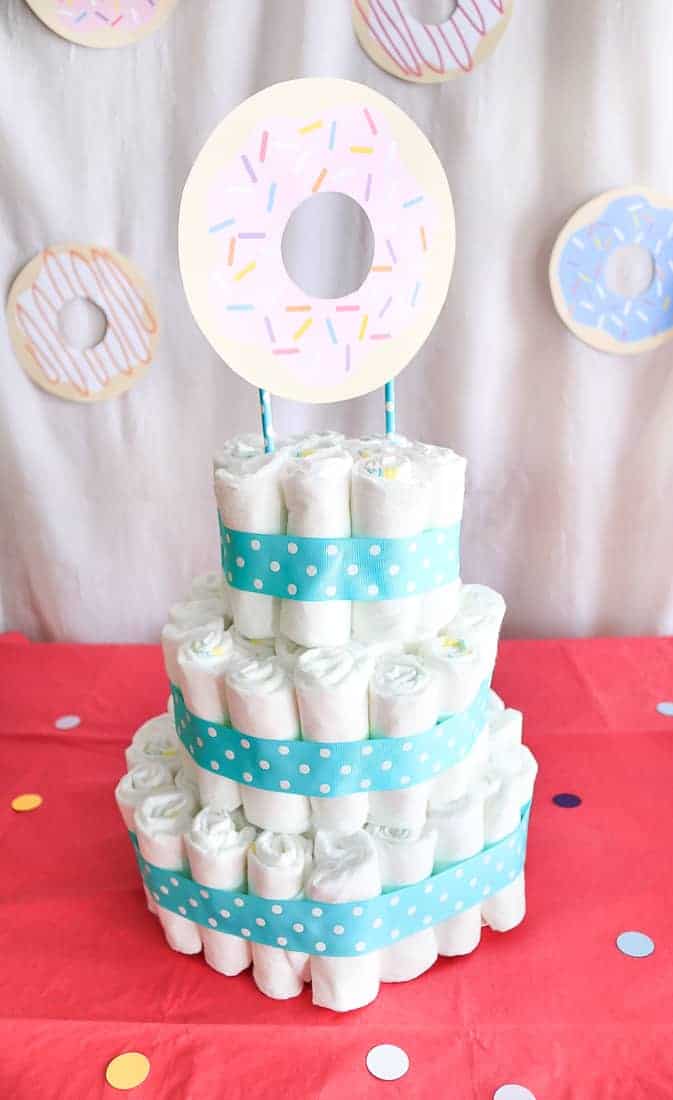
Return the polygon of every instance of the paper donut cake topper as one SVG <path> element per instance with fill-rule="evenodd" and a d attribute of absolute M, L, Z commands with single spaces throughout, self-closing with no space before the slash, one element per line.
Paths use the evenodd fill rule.
<path fill-rule="evenodd" d="M 658 347 L 673 336 L 673 199 L 660 196 L 644 188 L 633 187 L 606 192 L 580 208 L 568 222 L 557 239 L 550 261 L 550 283 L 555 306 L 561 318 L 573 334 L 596 349 L 617 354 L 635 354 Z M 618 290 L 610 276 L 611 267 L 617 271 L 621 263 L 623 284 Z M 646 276 L 636 286 L 633 274 Z"/>
<path fill-rule="evenodd" d="M 353 23 L 358 40 L 369 57 L 384 70 L 404 80 L 420 83 L 442 82 L 469 73 L 494 51 L 508 24 L 513 9 L 513 0 L 459 0 L 450 17 L 440 24 L 425 23 L 414 17 L 405 0 L 351 0 Z"/>
<path fill-rule="evenodd" d="M 126 258 L 111 249 L 73 244 L 53 245 L 40 253 L 20 272 L 10 291 L 7 307 L 7 320 L 14 352 L 26 373 L 42 388 L 59 397 L 82 402 L 93 402 L 117 396 L 131 387 L 145 374 L 151 364 L 158 338 L 157 313 L 149 290 L 140 274 Z M 79 298 L 91 300 L 104 313 L 107 327 L 103 339 L 92 348 L 76 349 L 66 342 L 59 328 L 59 313 L 66 304 Z"/>
<path fill-rule="evenodd" d="M 179 0 L 27 0 L 28 5 L 43 23 L 60 36 L 77 44 L 100 48 L 118 47 L 133 43 L 153 32 L 166 20 Z"/>
<path fill-rule="evenodd" d="M 304 79 L 270 87 L 242 103 L 215 130 L 200 153 L 185 186 L 180 211 L 179 244 L 181 272 L 189 304 L 201 330 L 228 365 L 251 383 L 284 397 L 316 404 L 341 400 L 373 391 L 402 370 L 422 345 L 434 325 L 448 290 L 455 250 L 455 222 L 450 189 L 437 154 L 412 121 L 386 98 L 357 83 L 330 79 Z M 365 210 L 374 234 L 374 259 L 360 288 L 340 298 L 319 298 L 303 292 L 288 274 L 281 255 L 282 234 L 294 210 L 311 196 L 331 192 L 346 194 Z"/>

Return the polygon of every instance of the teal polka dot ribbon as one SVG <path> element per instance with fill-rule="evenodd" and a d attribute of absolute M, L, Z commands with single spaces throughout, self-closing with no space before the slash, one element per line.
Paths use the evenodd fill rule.
<path fill-rule="evenodd" d="M 460 524 L 426 531 L 412 538 L 379 539 L 358 537 L 335 539 L 313 538 L 236 531 L 225 526 L 220 519 L 222 569 L 229 584 L 234 588 L 281 598 L 312 602 L 335 600 L 368 601 L 397 599 L 427 592 L 457 580 L 460 574 L 459 544 Z"/>
<path fill-rule="evenodd" d="M 249 786 L 269 791 L 284 791 L 307 796 L 338 797 L 366 791 L 382 791 L 400 789 L 433 779 L 440 773 L 462 761 L 470 752 L 476 739 L 485 726 L 490 685 L 486 680 L 467 710 L 445 717 L 431 729 L 405 738 L 376 738 L 347 742 L 278 741 L 257 738 L 228 726 L 198 718 L 187 709 L 180 689 L 172 684 L 176 729 L 181 740 L 196 763 L 201 767 Z"/>
<path fill-rule="evenodd" d="M 376 951 L 475 907 L 513 882 L 524 868 L 530 809 L 530 802 L 522 811 L 520 824 L 512 834 L 469 859 L 452 864 L 419 883 L 388 892 L 370 900 L 337 904 L 319 903 L 306 899 L 277 900 L 262 898 L 245 892 L 206 888 L 180 872 L 163 870 L 145 861 L 140 854 L 135 834 L 130 833 L 144 882 L 159 906 L 206 928 L 217 930 L 258 943 L 316 955 L 347 957 Z"/>

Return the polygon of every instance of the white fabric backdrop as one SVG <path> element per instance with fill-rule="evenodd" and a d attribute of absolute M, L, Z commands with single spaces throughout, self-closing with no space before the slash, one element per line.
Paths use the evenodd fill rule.
<path fill-rule="evenodd" d="M 400 431 L 451 446 L 469 457 L 469 484 L 463 542 L 464 576 L 500 588 L 508 601 L 507 633 L 531 635 L 664 632 L 673 630 L 673 383 L 670 344 L 654 354 L 624 359 L 597 354 L 568 335 L 552 309 L 545 267 L 555 236 L 577 206 L 608 187 L 640 182 L 673 195 L 673 4 L 664 0 L 518 0 L 511 25 L 494 56 L 469 78 L 429 88 L 403 83 L 377 69 L 360 50 L 351 29 L 348 0 L 184 0 L 163 30 L 135 47 L 103 52 L 70 46 L 39 24 L 22 0 L 4 0 L 0 14 L 0 261 L 5 289 L 27 260 L 46 244 L 71 239 L 114 246 L 136 262 L 156 290 L 163 328 L 157 360 L 146 378 L 123 398 L 89 407 L 50 398 L 28 380 L 13 359 L 3 325 L 0 334 L 2 505 L 0 580 L 4 626 L 40 639 L 155 641 L 168 604 L 183 593 L 192 574 L 217 566 L 216 520 L 210 481 L 210 455 L 226 436 L 257 426 L 257 394 L 219 362 L 195 327 L 184 298 L 175 260 L 179 193 L 190 165 L 211 129 L 239 101 L 268 84 L 303 75 L 333 75 L 363 81 L 397 101 L 429 136 L 445 165 L 457 208 L 458 252 L 449 298 L 433 335 L 398 382 Z M 354 434 L 381 428 L 381 399 L 376 396 L 331 408 L 274 402 L 278 432 L 331 425 Z"/>

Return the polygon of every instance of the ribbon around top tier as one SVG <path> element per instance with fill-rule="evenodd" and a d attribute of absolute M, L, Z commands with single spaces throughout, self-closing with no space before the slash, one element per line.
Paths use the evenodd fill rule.
<path fill-rule="evenodd" d="M 279 741 L 257 738 L 228 726 L 198 718 L 187 709 L 180 688 L 172 684 L 176 730 L 183 744 L 199 766 L 248 786 L 276 792 L 282 791 L 314 797 L 339 797 L 362 792 L 403 789 L 431 779 L 465 758 L 485 725 L 490 684 L 486 680 L 467 710 L 443 718 L 430 730 L 399 738 L 376 738 L 349 742 Z"/>
<path fill-rule="evenodd" d="M 274 900 L 240 891 L 206 888 L 180 872 L 164 870 L 146 862 L 139 853 L 136 835 L 130 833 L 143 879 L 158 905 L 205 927 L 271 946 L 318 955 L 341 957 L 355 956 L 384 948 L 412 934 L 449 919 L 477 905 L 511 884 L 524 868 L 531 803 L 522 808 L 520 824 L 513 833 L 470 858 L 450 865 L 421 882 L 385 893 L 371 900 L 342 903 L 319 903 L 306 899 Z"/>
<path fill-rule="evenodd" d="M 280 598 L 312 602 L 335 600 L 368 601 L 397 599 L 428 592 L 457 580 L 460 574 L 459 546 L 460 522 L 450 527 L 428 530 L 414 537 L 384 539 L 359 537 L 327 539 L 237 531 L 224 525 L 220 516 L 221 557 L 224 574 L 230 587 Z"/>

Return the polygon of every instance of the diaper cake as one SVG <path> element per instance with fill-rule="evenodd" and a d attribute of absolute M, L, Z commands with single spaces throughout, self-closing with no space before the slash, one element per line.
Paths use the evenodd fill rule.
<path fill-rule="evenodd" d="M 230 439 L 213 458 L 222 570 L 196 578 L 185 598 L 171 608 L 160 639 L 171 693 L 166 713 L 147 721 L 133 736 L 115 798 L 136 852 L 148 907 L 173 951 L 202 955 L 208 967 L 229 978 L 249 970 L 261 994 L 281 1000 L 299 996 L 309 982 L 314 1004 L 340 1012 L 361 1008 L 376 999 L 381 983 L 403 983 L 424 974 L 439 958 L 467 956 L 479 946 L 483 928 L 507 933 L 525 916 L 524 861 L 536 762 L 522 742 L 522 717 L 490 689 L 505 604 L 496 591 L 460 580 L 459 543 L 466 461 L 449 449 L 411 441 L 395 432 L 393 386 L 385 386 L 386 434 L 354 440 L 332 431 L 275 440 L 268 391 L 260 392 L 263 433 Z M 426 337 L 446 292 L 453 256 L 453 212 L 448 185 L 434 153 L 406 116 L 376 92 L 347 82 L 311 80 L 279 86 L 239 107 L 232 133 L 217 130 L 207 143 L 187 184 L 181 215 L 181 266 L 190 303 L 208 337 L 240 374 L 291 397 L 296 374 L 298 395 L 319 402 L 369 391 L 396 374 Z M 392 263 L 372 266 L 365 293 L 336 301 L 297 296 L 285 309 L 302 312 L 288 347 L 280 345 L 283 302 L 264 251 L 280 243 L 269 214 L 286 189 L 273 142 L 276 134 L 303 147 L 292 187 L 352 189 L 366 202 L 377 193 L 375 165 L 388 167 L 382 231 Z M 402 239 L 405 243 L 404 279 L 380 287 L 378 280 L 391 272 Z M 217 236 L 227 229 L 223 251 L 192 249 L 192 236 Z M 385 342 L 369 319 L 375 303 L 391 316 Z M 316 339 L 302 374 L 303 339 L 311 330 Z M 246 327 L 226 323 L 227 310 L 247 313 Z M 254 224 L 240 213 L 261 196 Z M 352 161 L 372 154 L 366 173 Z M 392 288 L 405 298 L 405 309 L 396 309 Z M 432 272 L 442 269 L 443 288 L 437 291 Z M 406 217 L 423 207 L 421 227 Z M 266 275 L 254 284 L 257 265 L 267 264 Z M 320 358 L 320 339 L 336 354 Z M 224 171 L 212 195 L 209 180 Z M 411 138 L 417 156 L 404 156 Z"/>

